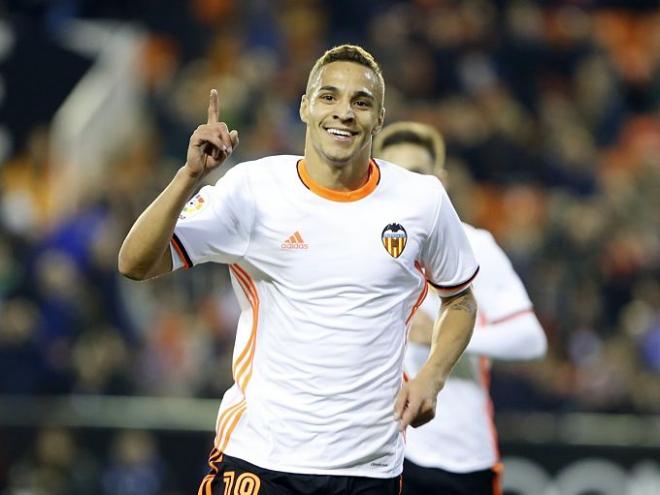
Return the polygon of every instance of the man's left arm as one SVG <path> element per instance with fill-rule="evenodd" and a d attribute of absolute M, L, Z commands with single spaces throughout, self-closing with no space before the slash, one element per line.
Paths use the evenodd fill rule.
<path fill-rule="evenodd" d="M 442 298 L 442 305 L 440 314 L 434 326 L 429 357 L 417 375 L 411 380 L 404 384 L 397 398 L 395 405 L 395 418 L 400 421 L 400 430 L 404 431 L 408 425 L 415 427 L 420 426 L 433 419 L 438 395 L 451 371 L 465 349 L 471 337 L 475 322 L 477 310 L 477 304 L 470 287 L 456 295 Z"/>

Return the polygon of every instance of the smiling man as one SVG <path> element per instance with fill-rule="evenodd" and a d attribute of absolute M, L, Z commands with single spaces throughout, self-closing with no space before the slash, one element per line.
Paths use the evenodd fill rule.
<path fill-rule="evenodd" d="M 191 135 L 186 162 L 166 188 L 134 223 L 119 252 L 119 271 L 129 278 L 142 280 L 207 262 L 228 264 L 242 312 L 238 323 L 233 364 L 234 385 L 224 394 L 219 410 L 209 472 L 198 493 L 239 493 L 247 495 L 328 494 L 396 495 L 400 492 L 405 428 L 423 424 L 433 418 L 437 394 L 470 338 L 477 308 L 469 286 L 479 269 L 457 216 L 440 182 L 370 158 L 372 140 L 383 124 L 385 87 L 380 69 L 370 54 L 358 46 L 344 45 L 328 50 L 312 68 L 299 113 L 307 128 L 304 156 L 275 156 L 236 165 L 215 184 L 192 195 L 208 172 L 220 166 L 238 144 L 238 134 L 219 121 L 218 95 L 212 90 L 207 121 Z M 412 317 L 427 293 L 427 281 L 436 287 L 442 299 L 442 315 L 437 322 L 429 358 L 412 381 L 403 381 L 403 362 L 406 337 Z"/>

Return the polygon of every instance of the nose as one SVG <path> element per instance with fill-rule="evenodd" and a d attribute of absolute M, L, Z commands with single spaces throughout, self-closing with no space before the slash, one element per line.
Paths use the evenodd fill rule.
<path fill-rule="evenodd" d="M 355 114 L 352 106 L 350 101 L 341 100 L 336 104 L 335 110 L 334 117 L 342 121 L 349 121 L 355 119 Z"/>

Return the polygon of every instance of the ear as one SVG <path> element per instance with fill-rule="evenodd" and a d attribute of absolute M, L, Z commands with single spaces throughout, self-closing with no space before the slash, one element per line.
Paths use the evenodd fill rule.
<path fill-rule="evenodd" d="M 384 107 L 380 109 L 380 110 L 376 127 L 372 130 L 372 135 L 374 136 L 378 134 L 382 129 L 384 124 L 385 113 L 385 109 Z"/>
<path fill-rule="evenodd" d="M 309 102 L 306 94 L 303 94 L 302 96 L 300 105 L 299 110 L 299 115 L 302 122 L 306 124 L 308 123 Z"/>

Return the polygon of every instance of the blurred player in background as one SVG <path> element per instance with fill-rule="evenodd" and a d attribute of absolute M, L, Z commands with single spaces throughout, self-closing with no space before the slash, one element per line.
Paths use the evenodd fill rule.
<path fill-rule="evenodd" d="M 479 308 L 475 330 L 466 350 L 439 395 L 436 416 L 431 422 L 408 432 L 404 468 L 404 495 L 491 495 L 501 493 L 499 476 L 501 469 L 491 401 L 489 394 L 489 359 L 530 359 L 544 356 L 547 344 L 545 334 L 533 311 L 527 292 L 508 259 L 489 232 L 464 224 L 464 228 L 481 268 L 480 275 L 472 286 Z M 386 127 L 375 139 L 374 156 L 402 166 L 419 174 L 434 175 L 444 181 L 447 175 L 444 167 L 445 147 L 441 135 L 430 126 L 413 122 L 400 122 Z M 405 361 L 406 371 L 414 377 L 426 359 L 432 339 L 433 323 L 439 311 L 438 298 L 429 294 L 413 322 Z"/>
<path fill-rule="evenodd" d="M 326 52 L 312 68 L 299 113 L 307 127 L 304 156 L 275 156 L 235 166 L 216 183 L 190 198 L 209 171 L 221 166 L 238 144 L 238 134 L 219 121 L 218 93 L 211 91 L 207 122 L 191 135 L 186 162 L 171 182 L 136 221 L 119 251 L 119 271 L 132 279 L 146 279 L 206 262 L 229 263 L 233 285 L 242 310 L 238 325 L 233 365 L 234 384 L 224 395 L 217 418 L 215 446 L 210 459 L 211 472 L 203 481 L 198 493 L 238 493 L 242 495 L 327 494 L 394 495 L 400 493 L 404 446 L 402 433 L 409 424 L 417 426 L 433 418 L 436 397 L 471 336 L 477 309 L 469 286 L 479 269 L 461 224 L 439 180 L 371 159 L 372 139 L 382 127 L 384 116 L 384 83 L 380 69 L 370 54 L 357 46 L 344 45 Z M 442 298 L 442 310 L 427 358 L 412 381 L 403 383 L 403 362 L 407 329 L 428 288 L 427 282 L 436 286 Z"/>

